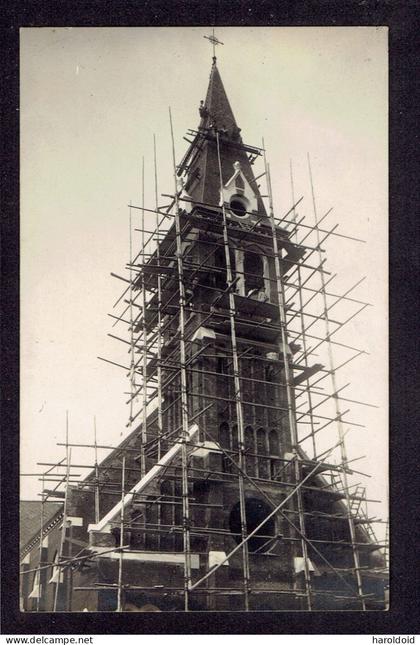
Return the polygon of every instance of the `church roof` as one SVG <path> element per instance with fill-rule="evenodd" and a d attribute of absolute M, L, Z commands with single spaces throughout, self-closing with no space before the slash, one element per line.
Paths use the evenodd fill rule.
<path fill-rule="evenodd" d="M 41 502 L 36 500 L 22 500 L 20 503 L 20 530 L 19 541 L 21 550 L 40 530 Z M 50 502 L 44 502 L 43 517 L 44 515 L 44 526 L 50 521 L 57 512 L 61 510 L 63 504 L 58 502 Z"/>

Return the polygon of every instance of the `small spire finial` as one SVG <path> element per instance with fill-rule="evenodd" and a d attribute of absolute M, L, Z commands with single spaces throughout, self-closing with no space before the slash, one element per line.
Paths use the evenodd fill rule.
<path fill-rule="evenodd" d="M 215 49 L 216 45 L 223 45 L 224 43 L 218 40 L 215 35 L 215 31 L 213 27 L 212 31 L 212 35 L 206 36 L 208 35 L 202 36 L 207 39 L 212 43 L 213 49 L 213 56 L 212 58 L 214 66 L 216 64 L 216 60 Z"/>

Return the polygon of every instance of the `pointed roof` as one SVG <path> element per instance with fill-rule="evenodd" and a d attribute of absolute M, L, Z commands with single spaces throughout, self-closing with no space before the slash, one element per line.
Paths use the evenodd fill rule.
<path fill-rule="evenodd" d="M 220 202 L 220 182 L 217 149 L 214 134 L 216 128 L 219 132 L 220 149 L 221 155 L 222 178 L 224 186 L 235 173 L 235 162 L 239 161 L 243 174 L 254 191 L 258 204 L 258 212 L 260 216 L 266 216 L 266 211 L 257 186 L 247 151 L 243 148 L 243 144 L 240 132 L 222 81 L 215 59 L 214 57 L 205 102 L 200 108 L 200 114 L 201 118 L 198 130 L 203 133 L 203 138 L 198 137 L 198 144 L 195 151 L 191 152 L 186 189 L 191 198 L 203 203 L 219 206 Z"/>
<path fill-rule="evenodd" d="M 219 128 L 225 128 L 229 130 L 233 128 L 237 128 L 237 124 L 226 93 L 220 74 L 215 61 L 212 66 L 208 88 L 205 102 L 205 106 L 209 113 L 209 118 L 211 122 Z"/>

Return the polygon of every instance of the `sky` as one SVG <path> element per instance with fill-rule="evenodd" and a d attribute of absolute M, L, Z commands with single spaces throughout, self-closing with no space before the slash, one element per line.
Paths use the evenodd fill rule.
<path fill-rule="evenodd" d="M 142 157 L 145 164 L 145 205 L 154 208 L 153 133 L 157 140 L 159 193 L 172 193 L 173 184 L 168 106 L 172 112 L 178 162 L 188 146 L 182 137 L 199 123 L 198 104 L 205 97 L 211 65 L 212 47 L 204 37 L 212 28 L 22 28 L 21 38 L 21 472 L 42 472 L 36 462 L 55 462 L 65 455 L 56 443 L 65 441 L 66 409 L 69 413 L 70 442 L 92 444 L 94 415 L 100 444 L 117 445 L 128 433 L 127 379 L 123 370 L 98 360 L 98 355 L 119 362 L 129 361 L 125 346 L 106 335 L 117 331 L 109 316 L 124 284 L 110 276 L 110 271 L 123 275 L 129 252 L 129 203 L 140 204 Z M 337 232 L 363 239 L 365 244 L 332 237 L 325 245 L 328 271 L 338 274 L 333 283 L 335 293 L 343 293 L 362 277 L 367 276 L 352 296 L 372 304 L 340 332 L 340 341 L 369 351 L 344 368 L 338 375 L 339 386 L 349 383 L 345 397 L 374 404 L 377 408 L 349 404 L 349 418 L 366 426 L 351 429 L 347 438 L 349 458 L 363 457 L 357 467 L 372 477 L 359 480 L 367 486 L 368 497 L 383 502 L 372 506 L 371 515 L 387 517 L 388 358 L 387 354 L 388 282 L 387 29 L 370 27 L 285 28 L 222 27 L 215 34 L 224 44 L 217 47 L 217 64 L 244 141 L 259 146 L 263 137 L 271 170 L 275 213 L 282 217 L 291 207 L 290 163 L 292 159 L 295 197 L 304 197 L 297 212 L 309 224 L 314 222 L 306 156 L 310 154 L 319 216 L 333 208 L 324 225 L 339 225 Z M 41 487 L 37 477 L 21 477 L 21 498 L 36 499 Z M 73 463 L 93 464 L 92 450 L 73 450 Z M 335 435 L 327 433 L 320 444 L 331 445 Z M 145 226 L 152 227 L 152 216 L 147 216 Z"/>

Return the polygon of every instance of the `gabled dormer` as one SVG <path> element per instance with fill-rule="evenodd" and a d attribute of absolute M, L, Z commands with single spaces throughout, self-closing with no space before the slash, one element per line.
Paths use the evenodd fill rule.
<path fill-rule="evenodd" d="M 252 214 L 256 215 L 258 212 L 258 201 L 254 191 L 242 170 L 240 161 L 235 161 L 233 165 L 234 169 L 234 173 L 226 183 L 223 189 L 223 193 L 220 197 L 220 205 L 224 204 L 227 211 L 227 216 L 232 219 L 242 221 L 250 218 Z"/>

